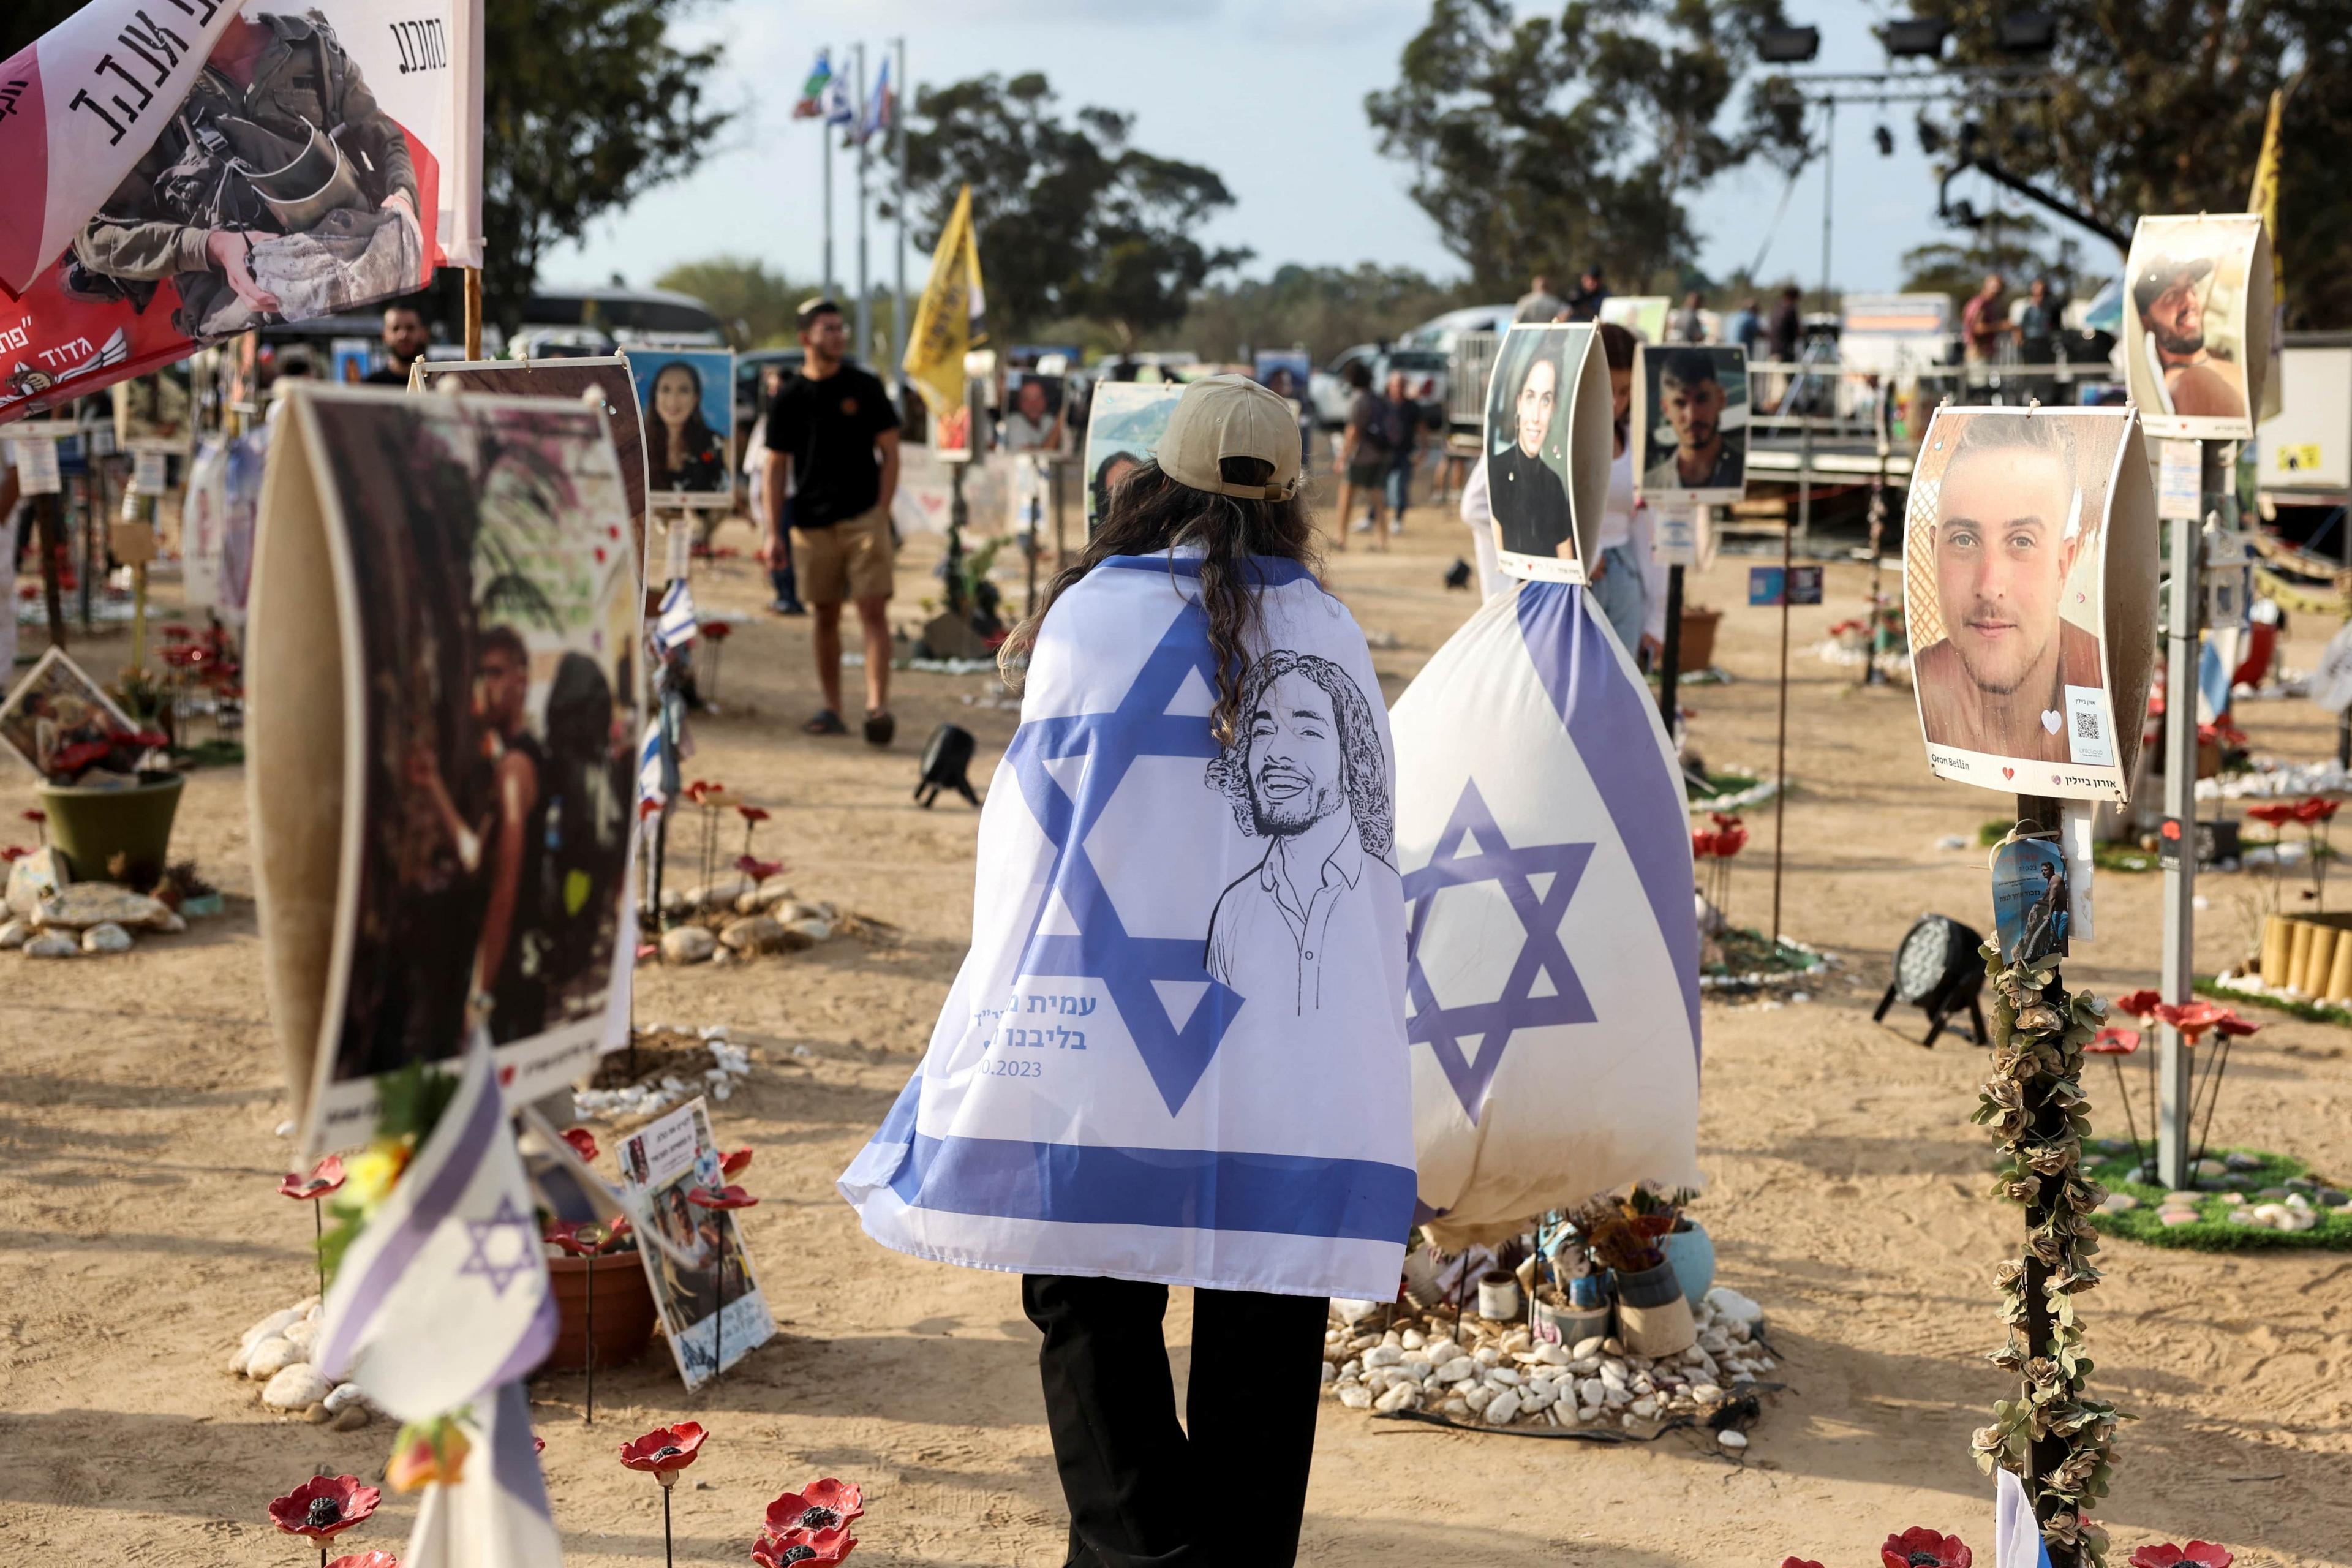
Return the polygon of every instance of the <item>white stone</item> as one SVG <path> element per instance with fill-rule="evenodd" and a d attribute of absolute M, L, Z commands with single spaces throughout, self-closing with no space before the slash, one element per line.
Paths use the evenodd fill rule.
<path fill-rule="evenodd" d="M 1401 1383 L 1392 1386 L 1373 1402 L 1373 1409 L 1384 1412 L 1392 1412 L 1415 1407 L 1418 1404 L 1420 1396 L 1417 1386 L 1410 1383 Z"/>
<path fill-rule="evenodd" d="M 1603 1407 L 1597 1404 L 1580 1405 L 1576 1413 L 1576 1418 L 1580 1423 L 1591 1423 L 1601 1418 L 1603 1413 Z"/>
<path fill-rule="evenodd" d="M 667 932 L 661 937 L 660 947 L 663 959 L 671 963 L 691 963 L 709 960 L 717 949 L 717 939 L 708 929 L 698 926 L 680 926 Z M 682 1082 L 677 1088 L 682 1091 Z M 670 1087 L 666 1079 L 664 1087 Z"/>
<path fill-rule="evenodd" d="M 764 879 L 756 889 L 756 897 L 761 906 L 767 907 L 790 900 L 793 897 L 793 889 L 788 877 L 780 873 Z"/>
<path fill-rule="evenodd" d="M 365 1395 L 357 1384 L 347 1382 L 335 1386 L 324 1398 L 323 1402 L 330 1414 L 339 1413 L 347 1406 L 364 1402 Z"/>
<path fill-rule="evenodd" d="M 40 901 L 33 917 L 35 924 L 45 929 L 85 930 L 106 924 L 152 930 L 163 928 L 174 912 L 160 900 L 112 884 L 87 883 L 65 888 Z"/>
<path fill-rule="evenodd" d="M 1340 1366 L 1340 1377 L 1345 1378 L 1356 1377 L 1364 1369 L 1360 1358 L 1350 1358 Z"/>
<path fill-rule="evenodd" d="M 74 936 L 63 931 L 47 931 L 31 939 L 24 944 L 22 951 L 26 957 L 37 959 L 59 959 L 78 957 L 81 952 L 80 945 Z"/>
<path fill-rule="evenodd" d="M 1338 1397 L 1344 1407 L 1360 1410 L 1371 1408 L 1375 1395 L 1368 1389 L 1359 1384 L 1341 1388 Z"/>
<path fill-rule="evenodd" d="M 1505 1386 L 1517 1386 L 1521 1381 L 1520 1373 L 1510 1368 L 1496 1366 L 1488 1370 L 1485 1379 L 1490 1384 L 1498 1384 Z"/>
<path fill-rule="evenodd" d="M 314 1345 L 319 1327 L 319 1320 L 312 1316 L 306 1316 L 298 1321 L 289 1325 L 282 1331 L 282 1337 L 306 1353 Z"/>
<path fill-rule="evenodd" d="M 279 1333 L 289 1325 L 302 1320 L 306 1310 L 299 1305 L 280 1310 L 268 1315 L 247 1331 L 241 1340 L 241 1347 L 249 1350 L 262 1340 Z"/>
<path fill-rule="evenodd" d="M 1624 1346 L 1615 1335 L 1603 1338 L 1600 1348 L 1602 1354 L 1612 1357 L 1622 1357 L 1626 1353 Z"/>
<path fill-rule="evenodd" d="M 1630 1409 L 1632 1414 L 1644 1420 L 1654 1418 L 1659 1409 L 1658 1400 L 1647 1395 L 1632 1400 Z"/>
<path fill-rule="evenodd" d="M 1492 1346 L 1482 1346 L 1473 1352 L 1474 1358 L 1486 1366 L 1492 1367 L 1499 1364 L 1503 1358 L 1500 1350 Z"/>
<path fill-rule="evenodd" d="M 1497 1426 L 1507 1425 L 1518 1415 L 1522 1407 L 1521 1400 L 1516 1390 L 1507 1390 L 1495 1395 L 1487 1405 L 1483 1413 L 1487 1422 Z"/>
<path fill-rule="evenodd" d="M 1604 1345 L 1608 1342 L 1602 1336 L 1592 1336 L 1580 1341 L 1575 1345 L 1570 1352 L 1572 1359 L 1579 1360 L 1596 1358 L 1603 1352 Z"/>
<path fill-rule="evenodd" d="M 1521 1408 L 1531 1412 L 1548 1409 L 1557 1403 L 1559 1396 L 1556 1391 L 1539 1391 L 1531 1387 L 1518 1392 L 1517 1395 Z"/>
<path fill-rule="evenodd" d="M 1532 1353 L 1537 1360 L 1548 1365 L 1561 1367 L 1569 1365 L 1572 1358 L 1569 1352 L 1557 1344 L 1546 1343 L 1536 1346 Z"/>
<path fill-rule="evenodd" d="M 1483 1384 L 1465 1386 L 1459 1396 L 1473 1412 L 1483 1412 L 1497 1395 L 1496 1391 Z"/>
<path fill-rule="evenodd" d="M 1743 1450 L 1749 1446 L 1747 1435 L 1734 1428 L 1727 1428 L 1717 1433 L 1717 1439 L 1720 1447 L 1733 1452 Z"/>
<path fill-rule="evenodd" d="M 1403 1360 L 1403 1352 L 1399 1348 L 1383 1343 L 1373 1347 L 1366 1352 L 1363 1357 L 1364 1364 L 1369 1367 L 1383 1367 L 1396 1365 Z"/>
<path fill-rule="evenodd" d="M 1457 1355 L 1438 1368 L 1433 1375 L 1438 1383 L 1447 1384 L 1458 1383 L 1475 1376 L 1479 1370 L 1477 1363 L 1468 1355 Z"/>
<path fill-rule="evenodd" d="M 43 900 L 52 897 L 70 884 L 70 876 L 65 868 L 62 857 L 56 849 L 44 847 L 9 864 L 6 879 L 5 908 L 16 916 L 31 920 Z"/>
<path fill-rule="evenodd" d="M 84 952 L 94 954 L 112 954 L 130 951 L 134 942 L 128 931 L 119 924 L 105 921 L 82 931 L 80 943 Z"/>
<path fill-rule="evenodd" d="M 261 1394 L 262 1404 L 268 1408 L 289 1411 L 303 1410 L 322 1401 L 332 1390 L 332 1384 L 308 1363 L 298 1363 L 285 1367 L 270 1379 Z"/>
<path fill-rule="evenodd" d="M 758 885 L 747 874 L 738 871 L 719 874 L 708 884 L 688 889 L 685 900 L 693 907 L 705 910 L 730 908 L 743 892 L 754 890 Z"/>
<path fill-rule="evenodd" d="M 804 939 L 810 943 L 820 943 L 829 940 L 833 933 L 833 926 L 822 918 L 811 918 L 791 921 L 784 928 L 789 934 Z"/>
<path fill-rule="evenodd" d="M 302 1363 L 305 1359 L 303 1351 L 281 1334 L 264 1339 L 252 1347 L 247 1356 L 246 1375 L 256 1381 L 267 1381 L 289 1366 Z"/>
<path fill-rule="evenodd" d="M 0 925 L 0 952 L 22 948 L 33 934 L 33 930 L 27 922 L 20 919 L 13 919 Z"/>
<path fill-rule="evenodd" d="M 1408 1328 L 1401 1336 L 1401 1347 L 1406 1350 L 1415 1350 L 1423 1348 L 1428 1342 L 1419 1330 Z"/>
<path fill-rule="evenodd" d="M 1599 1375 L 1603 1383 L 1617 1388 L 1624 1388 L 1630 1384 L 1630 1376 L 1624 1363 L 1612 1359 L 1601 1363 Z"/>
<path fill-rule="evenodd" d="M 779 950 L 784 943 L 784 929 L 781 923 L 765 914 L 750 914 L 728 923 L 719 935 L 719 942 L 739 954 L 766 953 Z"/>
<path fill-rule="evenodd" d="M 1433 1365 L 1444 1365 L 1463 1352 L 1454 1340 L 1448 1337 L 1436 1340 L 1425 1346 L 1425 1353 Z"/>
<path fill-rule="evenodd" d="M 1597 1375 L 1601 1363 L 1601 1359 L 1597 1355 L 1573 1359 L 1569 1363 L 1569 1370 L 1580 1376 Z"/>
<path fill-rule="evenodd" d="M 1608 1392 L 1607 1385 L 1598 1378 L 1588 1378 L 1577 1384 L 1577 1395 L 1580 1405 L 1597 1407 L 1602 1404 Z"/>
<path fill-rule="evenodd" d="M 1719 1385 L 1711 1383 L 1696 1384 L 1689 1391 L 1691 1397 L 1701 1405 L 1707 1405 L 1720 1401 L 1723 1397 L 1723 1391 Z"/>
<path fill-rule="evenodd" d="M 162 921 L 153 925 L 151 929 L 163 934 L 184 934 L 188 929 L 187 921 L 176 911 L 172 911 Z"/>

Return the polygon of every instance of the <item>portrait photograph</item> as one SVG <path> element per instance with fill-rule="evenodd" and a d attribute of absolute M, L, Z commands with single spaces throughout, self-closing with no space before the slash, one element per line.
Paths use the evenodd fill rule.
<path fill-rule="evenodd" d="M 1253 378 L 1278 395 L 1303 406 L 1308 401 L 1312 366 L 1307 351 L 1300 349 L 1258 351 L 1255 356 Z"/>
<path fill-rule="evenodd" d="M 1003 417 L 998 421 L 996 434 L 1000 449 L 1013 453 L 1052 454 L 1065 450 L 1068 444 L 1066 377 L 1026 370 L 1007 373 Z"/>
<path fill-rule="evenodd" d="M 635 531 L 638 560 L 644 561 L 648 484 L 646 424 L 629 360 L 616 356 L 534 361 L 417 362 L 414 371 L 423 390 L 509 397 L 554 397 L 579 402 L 593 388 L 606 416 Z"/>
<path fill-rule="evenodd" d="M 602 1044 L 616 965 L 635 797 L 640 595 L 623 485 L 604 415 L 583 404 L 413 395 L 326 385 L 297 393 L 273 444 L 251 634 L 253 657 L 303 664 L 254 696 L 253 757 L 260 796 L 341 788 L 332 866 L 299 877 L 279 858 L 265 897 L 330 902 L 335 946 L 302 989 L 318 986 L 313 1127 L 327 1148 L 367 1127 L 377 1078 L 415 1062 L 454 1058 L 476 1033 L 486 1034 L 514 1097 L 570 1079 Z M 292 562 L 306 550 L 331 566 L 329 582 L 306 581 Z M 268 859 L 280 826 L 266 818 L 257 827 Z M 333 642 L 332 658 L 278 637 Z"/>
<path fill-rule="evenodd" d="M 75 745 L 135 731 L 138 728 L 91 678 L 59 647 L 52 647 L 0 703 L 0 739 L 43 778 L 58 774 L 60 755 Z"/>
<path fill-rule="evenodd" d="M 1999 847 L 1993 857 L 1992 889 L 1999 946 L 2004 963 L 2032 964 L 2068 954 L 2071 933 L 2071 902 L 2066 868 L 2060 845 L 2049 839 L 2021 838 Z"/>
<path fill-rule="evenodd" d="M 1584 557 L 1597 533 L 1607 487 L 1612 441 L 1612 403 L 1596 331 L 1590 325 L 1514 325 L 1504 336 L 1489 384 L 1484 440 L 1496 540 L 1502 572 L 1521 579 L 1584 583 Z"/>
<path fill-rule="evenodd" d="M 1905 548 L 1906 606 L 1916 699 L 1931 764 L 1938 774 L 2008 792 L 2095 799 L 2122 799 L 2137 752 L 2152 650 L 2154 500 L 2137 422 L 2128 411 L 1943 409 L 1929 426 L 1910 491 Z"/>
<path fill-rule="evenodd" d="M 1086 487 L 1086 524 L 1089 535 L 1106 515 L 1111 496 L 1120 482 L 1151 459 L 1182 389 L 1175 384 L 1103 382 L 1093 392 L 1085 454 Z"/>
<path fill-rule="evenodd" d="M 1694 503 L 1729 503 L 1744 497 L 1748 432 L 1749 396 L 1745 352 L 1738 346 L 1683 345 L 1665 347 L 1644 345 L 1638 353 L 1631 425 L 1638 490 L 1648 500 Z"/>
<path fill-rule="evenodd" d="M 2127 386 L 2151 435 L 2220 439 L 2252 439 L 2267 363 L 2272 300 L 2269 247 L 2260 217 L 2250 213 L 2142 218 L 2136 228 L 2125 279 L 2124 352 Z"/>
<path fill-rule="evenodd" d="M 732 508 L 735 477 L 730 458 L 733 432 L 733 357 L 732 351 L 643 346 L 626 353 L 642 416 L 649 504 L 656 509 Z"/>
<path fill-rule="evenodd" d="M 625 1186 L 638 1212 L 635 1222 L 651 1243 L 639 1247 L 659 1318 L 683 1382 L 691 1391 L 719 1371 L 719 1354 L 730 1366 L 772 1336 L 774 1327 L 748 1257 L 735 1212 L 696 1205 L 687 1196 L 696 1186 L 715 1187 L 719 1153 L 705 1100 L 698 1098 L 654 1120 L 629 1139 L 622 1163 Z M 722 1300 L 726 1315 L 723 1337 L 718 1323 Z"/>

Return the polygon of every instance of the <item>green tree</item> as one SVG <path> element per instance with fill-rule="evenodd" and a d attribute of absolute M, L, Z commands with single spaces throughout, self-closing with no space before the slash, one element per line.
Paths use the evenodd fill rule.
<path fill-rule="evenodd" d="M 1147 345 L 1191 347 L 1211 359 L 1236 359 L 1244 348 L 1285 348 L 1304 344 L 1318 365 L 1354 344 L 1395 339 L 1436 314 L 1472 301 L 1463 282 L 1440 283 L 1412 268 L 1381 267 L 1369 261 L 1352 268 L 1286 265 L 1265 279 L 1246 279 L 1212 285 L 1197 293 L 1181 324 Z"/>
<path fill-rule="evenodd" d="M 513 327 L 548 250 L 584 236 L 592 223 L 700 163 L 730 117 L 705 108 L 701 84 L 721 58 L 719 45 L 682 51 L 667 39 L 671 25 L 697 9 L 702 0 L 488 0 L 485 41 L 485 314 Z M 0 7 L 0 58 L 12 55 L 77 9 L 81 0 L 9 0 Z M 438 286 L 444 316 L 454 321 L 458 281 L 446 276 Z"/>
<path fill-rule="evenodd" d="M 1129 142 L 1133 116 L 1097 107 L 1081 108 L 1066 121 L 1045 75 L 1030 72 L 1006 80 L 993 74 L 919 92 L 907 136 L 911 204 L 926 229 L 919 243 L 933 246 L 964 184 L 971 184 L 992 331 L 1003 339 L 1055 321 L 1089 320 L 1108 325 L 1122 343 L 1181 321 L 1194 291 L 1213 275 L 1248 258 L 1247 250 L 1207 247 L 1193 236 L 1211 216 L 1234 205 L 1223 180 L 1211 169 L 1148 153 Z"/>
<path fill-rule="evenodd" d="M 2336 161 L 2352 140 L 2352 15 L 2341 0 L 2040 0 L 2058 23 L 2046 100 L 1983 118 L 2000 159 L 2012 170 L 2040 180 L 2119 227 L 2143 215 L 2245 210 L 2273 89 L 2289 91 L 2283 126 L 2279 231 L 2273 237 L 2284 263 L 2290 325 L 2352 327 L 2352 272 L 2342 260 L 2352 245 L 2352 188 Z M 1954 22 L 1953 58 L 1965 63 L 2015 63 L 1998 50 L 1992 26 L 2008 0 L 1921 0 L 1917 11 Z"/>
<path fill-rule="evenodd" d="M 1563 286 L 1580 267 L 1597 263 L 1616 278 L 1642 279 L 1687 264 L 1696 247 L 1685 199 L 1707 181 L 1763 152 L 1790 157 L 1801 144 L 1796 123 L 1752 97 L 1744 122 L 1731 127 L 1727 110 L 1761 29 L 1782 22 L 1780 0 L 1571 0 L 1557 16 L 1517 17 L 1509 0 L 1433 0 L 1429 22 L 1404 47 L 1397 85 L 1365 100 L 1381 152 L 1413 167 L 1412 194 L 1485 296 L 1512 297 L 1538 271 Z"/>
<path fill-rule="evenodd" d="M 726 324 L 733 347 L 743 350 L 786 345 L 797 341 L 795 316 L 799 303 L 816 291 L 815 286 L 796 286 L 780 272 L 772 272 L 759 259 L 725 255 L 674 266 L 656 278 L 655 286 L 698 298 Z"/>

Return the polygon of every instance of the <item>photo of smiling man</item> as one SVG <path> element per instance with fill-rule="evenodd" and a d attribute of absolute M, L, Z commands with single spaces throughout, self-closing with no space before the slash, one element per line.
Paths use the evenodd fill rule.
<path fill-rule="evenodd" d="M 2267 358 L 2267 334 L 2272 312 L 2267 245 L 2259 217 L 2251 214 L 2144 217 L 2136 228 L 2126 276 L 2125 357 L 2129 392 L 2143 408 L 2147 428 L 2155 434 L 2223 439 L 2250 437 Z"/>
<path fill-rule="evenodd" d="M 1990 786 L 2050 793 L 2066 776 L 2103 795 L 2120 773 L 2103 634 L 2103 534 L 2129 415 L 2099 411 L 1946 410 L 1930 427 L 1912 493 L 1906 556 L 1914 681 L 1923 730 L 1937 771 Z"/>

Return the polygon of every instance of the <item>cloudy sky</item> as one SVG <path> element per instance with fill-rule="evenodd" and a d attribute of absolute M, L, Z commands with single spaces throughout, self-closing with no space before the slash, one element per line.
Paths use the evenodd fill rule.
<path fill-rule="evenodd" d="M 1139 146 L 1218 170 L 1237 199 L 1206 237 L 1253 248 L 1257 276 L 1284 262 L 1350 265 L 1369 258 L 1451 277 L 1462 269 L 1406 193 L 1407 168 L 1380 156 L 1361 106 L 1366 93 L 1393 83 L 1400 50 L 1428 16 L 1423 0 L 715 0 L 684 36 L 724 37 L 729 59 L 714 94 L 741 116 L 698 174 L 651 195 L 543 268 L 549 279 L 596 282 L 615 272 L 642 286 L 671 264 L 722 253 L 759 256 L 797 281 L 817 277 L 822 246 L 821 151 L 815 126 L 790 116 L 816 47 L 866 44 L 869 74 L 892 38 L 906 37 L 913 79 L 934 84 L 990 72 L 1045 71 L 1066 110 L 1089 102 L 1132 112 Z M 1894 288 L 1906 248 L 1947 236 L 1934 219 L 1934 178 L 1912 135 L 1909 111 L 1888 110 L 1897 153 L 1881 157 L 1872 138 L 1879 110 L 1849 106 L 1836 119 L 1833 279 L 1858 290 Z M 1817 163 L 1793 185 L 1762 166 L 1722 179 L 1696 204 L 1704 267 L 1719 276 L 1761 258 L 1761 275 L 1816 281 L 1821 271 L 1822 177 Z M 1789 0 L 1791 17 L 1822 28 L 1822 69 L 1875 69 L 1883 56 L 1866 29 L 1883 9 L 1856 0 Z M 847 282 L 856 276 L 852 158 L 835 154 L 835 274 Z M 896 235 L 877 220 L 869 226 L 872 275 L 887 285 Z M 1983 209 L 1997 193 L 1974 177 L 1969 194 Z M 910 255 L 909 277 L 919 287 L 926 261 Z"/>

